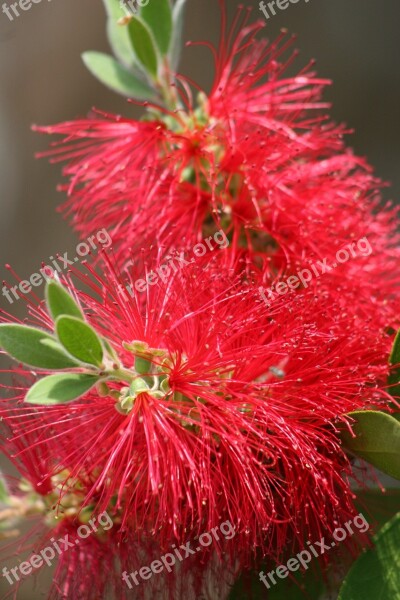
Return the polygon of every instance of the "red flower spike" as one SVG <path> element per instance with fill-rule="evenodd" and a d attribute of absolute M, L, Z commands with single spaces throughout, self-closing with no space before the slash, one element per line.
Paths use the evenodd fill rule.
<path fill-rule="evenodd" d="M 116 258 L 121 266 L 140 247 L 148 253 L 164 252 L 164 257 L 174 246 L 189 248 L 221 227 L 232 241 L 226 252 L 227 265 L 234 265 L 236 254 L 246 252 L 247 260 L 261 270 L 261 283 L 270 285 L 276 277 L 288 276 L 318 260 L 327 260 L 328 264 L 337 264 L 336 252 L 366 236 L 373 251 L 362 269 L 351 260 L 332 275 L 332 285 L 358 282 L 362 294 L 373 299 L 379 312 L 390 297 L 394 305 L 383 309 L 389 313 L 385 327 L 399 321 L 399 279 L 397 266 L 399 258 L 399 238 L 395 224 L 398 212 L 389 207 L 378 214 L 381 182 L 373 177 L 369 166 L 343 145 L 344 128 L 332 124 L 323 112 L 328 105 L 321 100 L 321 92 L 330 81 L 316 77 L 310 65 L 294 77 L 284 77 L 285 70 L 294 57 L 283 59 L 293 40 L 284 33 L 272 44 L 256 40 L 262 24 L 247 25 L 248 12 L 240 10 L 232 29 L 223 35 L 218 52 L 213 49 L 216 63 L 215 81 L 208 97 L 201 91 L 198 108 L 181 92 L 186 108 L 171 112 L 159 108 L 158 120 L 137 122 L 127 118 L 94 112 L 93 118 L 36 129 L 65 137 L 48 153 L 54 161 L 69 161 L 64 171 L 70 182 L 64 188 L 69 196 L 66 208 L 83 239 L 105 227 L 111 235 Z M 183 90 L 189 89 L 182 77 Z"/>
<path fill-rule="evenodd" d="M 388 336 L 378 333 L 373 321 L 363 322 L 315 287 L 293 297 L 280 297 L 269 309 L 258 299 L 258 288 L 244 287 L 239 278 L 221 274 L 221 264 L 217 254 L 206 271 L 194 263 L 172 275 L 168 282 L 148 289 L 145 305 L 139 292 L 130 298 L 110 264 L 103 278 L 93 273 L 92 291 L 101 293 L 100 301 L 74 289 L 93 327 L 110 341 L 124 368 L 131 369 L 139 356 L 149 359 L 148 390 L 136 393 L 129 407 L 109 395 L 102 397 L 93 392 L 71 404 L 36 409 L 19 405 L 20 423 L 14 436 L 39 435 L 35 445 L 46 446 L 48 440 L 62 440 L 56 454 L 71 480 L 79 479 L 84 490 L 83 506 L 95 504 L 97 512 L 106 510 L 121 519 L 121 530 L 133 532 L 137 537 L 152 535 L 164 549 L 174 542 L 183 543 L 229 519 L 237 529 L 234 547 L 226 549 L 246 563 L 255 550 L 278 561 L 289 545 L 299 548 L 311 531 L 316 540 L 354 514 L 353 495 L 346 478 L 352 471 L 334 430 L 349 411 L 372 406 L 387 408 L 391 398 L 383 391 L 388 370 L 385 358 L 392 343 Z M 123 384 L 114 383 L 113 390 L 122 392 Z M 33 410 L 38 418 L 28 426 Z M 223 551 L 216 542 L 215 551 Z"/>
<path fill-rule="evenodd" d="M 205 594 L 207 573 L 229 572 L 221 590 L 238 570 L 263 557 L 276 563 L 304 548 L 305 541 L 329 536 L 356 513 L 350 479 L 355 476 L 339 438 L 339 428 L 350 426 L 348 412 L 374 407 L 388 411 L 398 402 L 387 393 L 388 357 L 394 332 L 399 328 L 399 236 L 394 225 L 398 214 L 390 205 L 380 212 L 382 184 L 367 163 L 344 146 L 345 129 L 330 122 L 322 93 L 330 81 L 318 78 L 311 63 L 294 77 L 284 75 L 296 56 L 285 31 L 272 44 L 256 39 L 263 24 L 248 25 L 249 12 L 241 8 L 229 31 L 222 0 L 221 43 L 218 50 L 207 44 L 215 59 L 215 79 L 208 96 L 200 89 L 195 103 L 191 95 L 197 84 L 180 75 L 176 80 L 180 105 L 174 110 L 151 105 L 143 122 L 95 111 L 90 118 L 35 129 L 62 137 L 46 155 L 54 162 L 66 161 L 64 190 L 69 196 L 64 208 L 83 239 L 106 228 L 113 239 L 117 269 L 105 255 L 102 276 L 88 266 L 88 275 L 76 272 L 65 282 L 84 308 L 85 318 L 100 336 L 100 383 L 71 404 L 32 406 L 23 400 L 39 373 L 19 367 L 11 397 L 0 404 L 5 451 L 44 510 L 52 506 L 61 520 L 51 533 L 67 533 L 75 541 L 81 516 L 107 511 L 114 523 L 105 541 L 94 535 L 60 558 L 49 598 L 98 598 L 111 593 L 122 599 L 129 597 L 120 576 L 132 571 L 227 521 L 235 525 L 235 539 L 217 539 L 195 567 L 184 562 L 177 572 L 137 590 L 139 598 Z M 222 229 L 230 246 L 200 259 L 187 260 L 138 292 L 137 282 L 164 266 L 176 247 L 189 253 L 202 238 L 209 239 Z M 30 323 L 52 332 L 54 325 L 44 306 L 29 294 Z M 276 286 L 306 268 L 311 274 L 297 289 L 276 293 Z M 75 278 L 81 279 L 94 297 L 75 288 Z M 353 249 L 362 238 L 368 253 Z M 338 258 L 345 248 L 350 255 L 344 262 Z M 2 322 L 14 322 L 12 316 L 2 313 Z M 349 538 L 345 543 L 354 551 L 356 543 Z M 22 488 L 12 485 L 18 499 Z"/>

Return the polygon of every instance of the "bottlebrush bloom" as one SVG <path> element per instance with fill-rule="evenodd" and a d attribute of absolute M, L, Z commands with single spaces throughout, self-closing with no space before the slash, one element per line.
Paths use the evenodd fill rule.
<path fill-rule="evenodd" d="M 378 216 L 380 181 L 373 176 L 369 165 L 346 148 L 343 141 L 345 129 L 330 122 L 325 110 L 329 105 L 322 100 L 322 91 L 330 81 L 316 77 L 311 64 L 291 78 L 283 75 L 295 56 L 295 52 L 283 58 L 293 40 L 284 34 L 270 44 L 256 38 L 264 23 L 247 24 L 248 13 L 241 10 L 230 31 L 226 31 L 223 11 L 221 44 L 218 49 L 212 49 L 216 63 L 215 81 L 208 96 L 201 90 L 197 105 L 192 98 L 188 80 L 177 76 L 176 110 L 149 105 L 150 113 L 144 122 L 96 111 L 88 118 L 36 129 L 43 132 L 62 135 L 63 139 L 48 154 L 54 162 L 68 161 L 63 173 L 70 181 L 61 187 L 69 196 L 65 209 L 82 238 L 106 227 L 113 239 L 116 256 L 120 263 L 128 260 L 133 249 L 162 247 L 166 254 L 171 247 L 191 245 L 222 227 L 232 240 L 230 252 L 245 248 L 254 263 L 261 267 L 266 282 L 278 274 L 294 272 L 314 260 L 326 258 L 333 263 L 336 250 L 367 235 L 372 246 L 380 256 L 379 263 L 372 256 L 366 280 L 375 281 L 373 296 L 384 285 L 382 299 L 388 292 L 387 276 L 392 279 L 399 256 L 399 238 L 394 225 L 396 212 L 389 208 Z"/>
<path fill-rule="evenodd" d="M 117 573 L 113 579 L 105 564 L 110 565 L 117 546 L 107 534 L 113 522 L 102 517 L 97 524 L 97 531 L 91 529 L 89 538 L 86 530 L 81 532 L 78 528 L 89 520 L 88 510 L 81 512 L 81 484 L 69 489 L 67 494 L 62 494 L 62 487 L 67 474 L 56 470 L 56 457 L 64 441 L 47 434 L 45 443 L 41 443 L 39 433 L 43 426 L 35 410 L 27 411 L 10 400 L 2 400 L 1 446 L 4 452 L 18 470 L 23 479 L 9 478 L 7 498 L 2 497 L 3 509 L 0 513 L 0 519 L 5 537 L 15 537 L 20 533 L 15 529 L 25 517 L 33 522 L 31 528 L 20 540 L 10 542 L 0 550 L 2 559 L 7 559 L 10 568 L 3 568 L 2 575 L 10 586 L 8 595 L 15 598 L 25 579 L 32 577 L 37 585 L 37 580 L 46 568 L 56 565 L 53 582 L 48 594 L 48 599 L 65 598 L 76 600 L 83 597 L 94 600 L 104 596 L 105 591 L 119 585 Z M 22 555 L 29 561 L 36 554 L 36 559 L 32 566 L 24 569 L 24 574 L 19 569 L 14 573 L 11 568 L 19 565 Z M 25 385 L 29 384 L 30 374 L 21 372 L 21 377 L 25 377 Z M 25 424 L 23 419 L 29 419 L 29 427 L 20 435 Z M 62 496 L 62 508 L 54 512 Z M 13 530 L 6 534 L 12 525 Z"/>
<path fill-rule="evenodd" d="M 296 76 L 284 76 L 296 53 L 286 54 L 294 40 L 284 33 L 271 45 L 256 38 L 263 24 L 248 25 L 248 12 L 241 10 L 229 31 L 222 2 L 222 34 L 219 49 L 209 46 L 215 58 L 215 80 L 208 96 L 202 89 L 193 100 L 194 82 L 170 72 L 169 30 L 154 31 L 154 13 L 123 16 L 138 65 L 147 70 L 148 83 L 135 78 L 136 62 L 120 81 L 163 96 L 167 107 L 146 103 L 147 115 L 142 121 L 96 111 L 88 118 L 35 129 L 63 136 L 48 154 L 54 162 L 64 161 L 68 199 L 65 208 L 79 234 L 86 239 L 106 229 L 114 241 L 114 260 L 104 255 L 100 274 L 92 267 L 47 284 L 45 304 L 28 295 L 30 314 L 27 326 L 0 312 L 0 347 L 20 363 L 8 398 L 0 402 L 0 418 L 7 455 L 25 479 L 10 500 L 27 515 L 31 504 L 49 529 L 41 539 L 43 546 L 57 534 L 71 538 L 71 549 L 59 558 L 49 598 L 100 598 L 110 594 L 122 600 L 131 596 L 127 576 L 171 551 L 187 553 L 175 571 L 132 591 L 137 598 L 224 597 L 239 570 L 263 559 L 276 563 L 302 549 L 312 540 L 328 538 L 356 514 L 352 487 L 355 475 L 350 463 L 351 442 L 344 441 L 343 428 L 352 434 L 352 411 L 376 409 L 394 430 L 395 420 L 381 412 L 392 412 L 398 401 L 387 393 L 389 369 L 393 388 L 398 384 L 399 337 L 387 361 L 399 320 L 398 236 L 394 223 L 397 213 L 389 206 L 379 213 L 381 184 L 367 163 L 344 146 L 345 128 L 329 121 L 321 92 L 330 81 L 316 77 L 311 63 Z M 107 512 L 110 524 L 81 541 L 80 529 Z M 200 542 L 204 534 L 212 538 L 200 556 L 185 549 Z M 293 294 L 286 282 L 295 273 L 301 282 Z M 233 535 L 216 535 L 222 524 L 230 523 Z M 202 239 L 209 256 L 198 256 L 195 245 Z M 358 543 L 349 535 L 343 543 L 353 551 Z M 168 1 L 163 9 L 177 31 Z M 141 48 L 137 30 L 150 33 Z M 95 54 L 96 64 L 116 64 Z M 266 297 L 266 285 L 282 289 Z M 324 566 L 330 557 L 322 553 L 318 559 Z M 212 238 L 222 249 L 213 253 Z M 389 474 L 399 473 L 394 460 Z"/>
<path fill-rule="evenodd" d="M 69 473 L 55 469 L 63 438 L 49 436 L 50 422 L 45 443 L 38 441 L 38 432 L 44 427 L 40 412 L 33 410 L 29 412 L 3 400 L 1 435 L 2 448 L 24 479 L 8 478 L 8 498 L 2 497 L 2 509 L 0 513 L 1 539 L 14 538 L 21 535 L 17 528 L 23 519 L 28 519 L 31 526 L 18 541 L 12 540 L 0 549 L 0 555 L 7 566 L 2 569 L 3 581 L 10 585 L 8 597 L 17 598 L 21 585 L 32 577 L 31 588 L 39 586 L 47 568 L 55 567 L 52 584 L 46 597 L 50 600 L 62 598 L 96 600 L 109 596 L 121 600 L 133 597 L 148 600 L 155 597 L 172 600 L 180 596 L 214 598 L 206 592 L 211 589 L 222 597 L 233 583 L 238 570 L 235 566 L 204 546 L 202 554 L 186 556 L 181 548 L 182 561 L 176 560 L 176 567 L 158 574 L 153 580 L 136 584 L 128 575 L 162 557 L 164 551 L 153 537 L 138 536 L 136 531 L 121 531 L 119 514 L 97 513 L 92 507 L 82 508 L 84 482 L 72 483 Z M 28 574 L 11 568 L 20 563 L 21 557 L 33 566 Z M 220 570 L 224 564 L 225 576 L 221 579 Z M 70 443 L 78 444 L 79 440 L 75 437 Z"/>
<path fill-rule="evenodd" d="M 111 369 L 109 380 L 72 403 L 37 407 L 17 401 L 18 421 L 15 435 L 24 439 L 26 435 L 37 435 L 36 445 L 45 448 L 48 442 L 60 443 L 56 454 L 59 473 L 66 468 L 69 480 L 78 480 L 83 491 L 82 506 L 95 506 L 96 513 L 106 510 L 119 517 L 121 531 L 156 539 L 162 548 L 182 543 L 218 526 L 225 519 L 236 525 L 235 545 L 215 541 L 212 549 L 247 561 L 255 551 L 278 561 L 283 552 L 300 547 L 311 534 L 318 539 L 355 514 L 349 482 L 350 466 L 338 438 L 336 426 L 347 422 L 346 412 L 373 406 L 387 407 L 390 399 L 384 389 L 388 369 L 386 359 L 391 341 L 388 335 L 378 332 L 373 321 L 363 321 L 314 287 L 292 297 L 280 297 L 268 308 L 259 298 L 257 289 L 242 283 L 240 277 L 221 272 L 221 255 L 215 255 L 207 269 L 193 262 L 167 280 L 147 289 L 145 297 L 134 289 L 132 298 L 110 264 L 104 275 L 80 276 L 97 298 L 69 287 L 85 309 L 86 319 L 107 344 L 116 364 L 111 367 L 100 367 L 103 376 Z M 39 326 L 49 329 L 51 320 L 42 306 L 33 314 Z M 16 391 L 22 401 L 28 389 Z"/>

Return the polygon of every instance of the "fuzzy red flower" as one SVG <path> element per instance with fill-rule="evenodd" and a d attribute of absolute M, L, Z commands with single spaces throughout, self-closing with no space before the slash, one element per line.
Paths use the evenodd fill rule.
<path fill-rule="evenodd" d="M 230 573 L 262 556 L 277 562 L 303 548 L 306 540 L 327 537 L 356 513 L 350 481 L 354 474 L 338 432 L 352 423 L 348 413 L 373 407 L 390 411 L 396 401 L 387 392 L 388 356 L 400 315 L 399 236 L 395 229 L 396 212 L 390 205 L 380 212 L 382 182 L 376 178 L 368 164 L 344 146 L 345 128 L 330 122 L 321 93 L 329 81 L 317 77 L 311 63 L 296 76 L 284 76 L 295 55 L 285 33 L 270 44 L 257 38 L 262 23 L 248 25 L 248 13 L 241 10 L 229 32 L 222 12 L 222 40 L 218 49 L 210 47 L 215 57 L 215 80 L 208 96 L 201 90 L 193 100 L 194 83 L 184 76 L 176 76 L 175 109 L 151 105 L 144 121 L 96 112 L 89 118 L 36 129 L 63 137 L 48 154 L 54 162 L 64 161 L 68 199 L 65 208 L 80 235 L 86 238 L 106 228 L 113 239 L 115 262 L 105 256 L 101 276 L 92 267 L 63 281 L 83 309 L 78 321 L 99 343 L 101 360 L 71 368 L 74 375 L 89 375 L 90 385 L 70 403 L 36 407 L 23 401 L 38 372 L 20 368 L 14 396 L 0 407 L 5 426 L 10 428 L 11 460 L 19 462 L 37 494 L 50 498 L 60 512 L 74 498 L 73 519 L 64 519 L 63 526 L 73 537 L 77 522 L 85 511 L 108 512 L 116 525 L 105 548 L 96 540 L 87 543 L 91 567 L 86 570 L 81 547 L 59 563 L 56 586 L 65 594 L 79 598 L 95 568 L 102 570 L 108 557 L 114 566 L 111 582 L 102 577 L 93 590 L 93 598 L 113 590 L 118 597 L 126 597 L 116 571 L 136 567 L 155 547 L 162 552 L 216 529 L 225 520 L 235 525 L 235 541 L 216 540 L 196 574 L 195 594 L 204 587 L 204 569 L 224 565 Z M 164 266 L 176 250 L 189 252 L 203 237 L 211 256 L 181 261 L 180 269 Z M 53 332 L 54 322 L 45 306 L 31 303 L 31 325 Z M 219 229 L 227 243 L 212 253 L 209 242 Z M 59 330 L 49 346 L 64 349 Z M 80 279 L 90 293 L 79 292 L 74 279 Z M 178 584 L 174 578 L 167 585 L 172 598 Z M 293 276 L 302 284 L 292 289 L 286 282 Z M 186 578 L 185 594 L 193 583 Z M 59 496 L 52 498 L 56 481 Z M 160 593 L 156 583 L 149 593 Z"/>
<path fill-rule="evenodd" d="M 88 321 L 109 342 L 126 372 L 137 366 L 137 359 L 147 359 L 147 372 L 135 378 L 140 384 L 132 398 L 127 397 L 123 383 L 115 383 L 102 395 L 92 391 L 73 404 L 33 408 L 18 403 L 18 438 L 37 433 L 37 445 L 46 447 L 47 441 L 63 440 L 57 450 L 58 470 L 67 469 L 69 479 L 78 480 L 84 491 L 83 505 L 95 505 L 97 511 L 107 510 L 121 518 L 121 530 L 154 537 L 162 547 L 195 537 L 227 520 L 236 525 L 235 546 L 225 550 L 246 562 L 255 550 L 279 560 L 284 550 L 299 548 L 311 531 L 315 537 L 331 532 L 354 513 L 353 495 L 349 485 L 350 466 L 338 440 L 336 427 L 347 422 L 346 412 L 371 406 L 387 407 L 390 399 L 384 390 L 387 373 L 386 359 L 392 339 L 376 330 L 374 320 L 363 322 L 315 286 L 293 297 L 278 298 L 269 309 L 259 298 L 257 288 L 243 285 L 239 277 L 221 274 L 221 260 L 217 254 L 206 270 L 195 263 L 148 290 L 145 299 L 136 291 L 131 298 L 110 265 L 105 276 L 81 277 L 101 299 L 71 289 L 85 307 Z M 48 328 L 49 317 L 39 308 L 39 323 Z"/>
<path fill-rule="evenodd" d="M 399 285 L 395 266 L 399 258 L 399 238 L 395 228 L 396 212 L 390 209 L 376 216 L 380 203 L 379 189 L 383 184 L 373 176 L 369 165 L 346 148 L 343 142 L 344 128 L 334 125 L 322 111 L 329 106 L 321 100 L 321 92 L 330 81 L 316 77 L 311 64 L 294 77 L 285 77 L 284 72 L 296 56 L 283 57 L 293 41 L 283 34 L 271 45 L 255 38 L 263 24 L 247 25 L 247 18 L 240 11 L 231 31 L 225 32 L 225 19 L 222 23 L 222 40 L 218 51 L 213 50 L 216 62 L 215 80 L 209 96 L 200 92 L 197 108 L 191 97 L 187 79 L 179 77 L 182 87 L 180 108 L 173 112 L 152 106 L 154 120 L 139 122 L 119 116 L 97 113 L 90 118 L 37 129 L 43 132 L 65 136 L 49 154 L 53 161 L 69 161 L 64 173 L 71 181 L 63 187 L 70 197 L 65 207 L 78 231 L 84 238 L 106 226 L 112 238 L 117 258 L 121 264 L 130 258 L 132 250 L 145 247 L 147 252 L 157 247 L 167 253 L 172 247 L 192 245 L 218 228 L 223 228 L 231 240 L 231 253 L 245 247 L 253 263 L 260 266 L 265 281 L 271 281 L 278 274 L 295 272 L 314 260 L 327 258 L 332 265 L 337 250 L 367 235 L 379 259 L 372 256 L 368 270 L 361 273 L 365 282 L 373 282 L 372 296 L 378 295 L 383 299 L 394 293 L 393 284 Z M 341 274 L 352 280 L 355 274 L 344 269 Z"/>
<path fill-rule="evenodd" d="M 40 412 L 33 410 L 29 413 L 3 400 L 1 438 L 6 454 L 24 478 L 7 477 L 8 508 L 0 514 L 2 539 L 19 537 L 1 548 L 0 553 L 3 564 L 7 563 L 2 572 L 3 582 L 10 586 L 5 598 L 17 598 L 21 587 L 28 580 L 32 589 L 39 589 L 46 570 L 55 566 L 52 583 L 46 597 L 50 600 L 65 598 L 69 600 L 97 600 L 108 596 L 122 600 L 133 598 L 151 600 L 155 597 L 167 600 L 174 600 L 178 597 L 201 597 L 207 600 L 224 596 L 234 581 L 239 567 L 215 552 L 214 548 L 203 547 L 201 554 L 185 556 L 183 549 L 173 569 L 165 570 L 150 581 L 136 583 L 129 575 L 161 558 L 165 551 L 153 535 L 139 535 L 134 531 L 121 530 L 120 518 L 114 514 L 112 521 L 109 514 L 95 512 L 92 507 L 82 509 L 83 482 L 73 484 L 67 472 L 54 470 L 64 438 L 46 435 L 46 443 L 38 441 L 38 432 L 43 431 L 43 421 Z M 28 574 L 12 568 L 20 564 L 22 557 L 34 566 Z M 23 518 L 28 520 L 29 527 L 22 537 L 17 528 Z M 79 439 L 75 437 L 70 443 L 79 444 Z M 220 570 L 223 566 L 225 575 L 222 579 Z M 69 486 L 64 485 L 67 477 Z"/>

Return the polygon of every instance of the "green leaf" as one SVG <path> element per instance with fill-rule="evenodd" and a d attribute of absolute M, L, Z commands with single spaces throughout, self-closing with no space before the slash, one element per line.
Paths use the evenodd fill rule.
<path fill-rule="evenodd" d="M 97 334 L 91 326 L 75 317 L 61 316 L 56 320 L 56 333 L 61 343 L 68 353 L 78 360 L 98 367 L 102 364 L 103 358 L 103 348 L 100 340 Z"/>
<path fill-rule="evenodd" d="M 128 70 L 117 62 L 113 57 L 100 52 L 89 51 L 82 54 L 82 58 L 84 63 L 91 73 L 105 85 L 114 91 L 123 95 L 140 100 L 155 100 L 155 94 L 151 87 L 141 80 Z"/>
<path fill-rule="evenodd" d="M 389 359 L 389 363 L 392 365 L 400 364 L 400 329 L 396 336 L 394 341 Z"/>
<path fill-rule="evenodd" d="M 339 593 L 338 600 L 400 600 L 400 512 L 374 536 L 375 547 L 364 552 L 353 565 L 344 581 Z"/>
<path fill-rule="evenodd" d="M 391 372 L 388 378 L 388 389 L 387 387 L 388 393 L 392 395 L 390 396 L 396 397 L 400 396 L 400 369 L 395 369 L 395 370 Z M 395 408 L 395 406 L 392 402 L 392 407 Z"/>
<path fill-rule="evenodd" d="M 118 23 L 118 21 L 126 16 L 126 12 L 121 5 L 120 0 L 103 0 L 108 17 L 107 22 L 107 34 L 110 45 L 115 55 L 125 66 L 130 67 L 134 66 L 135 59 L 131 45 L 127 27 Z"/>
<path fill-rule="evenodd" d="M 107 13 L 107 16 L 112 19 L 117 20 L 125 15 L 125 12 L 122 7 L 119 0 L 103 0 L 104 5 Z"/>
<path fill-rule="evenodd" d="M 169 54 L 171 67 L 173 71 L 176 71 L 178 67 L 181 53 L 182 45 L 182 41 L 184 21 L 184 16 L 186 5 L 186 0 L 177 0 L 173 8 L 173 33 L 170 48 Z"/>
<path fill-rule="evenodd" d="M 151 361 L 150 361 L 145 358 L 138 356 L 135 359 L 135 371 L 140 374 L 147 374 L 151 373 L 152 368 L 152 364 Z"/>
<path fill-rule="evenodd" d="M 388 379 L 388 385 L 389 383 L 388 392 L 393 396 L 400 396 L 400 385 L 398 385 L 400 382 L 400 368 L 398 367 L 396 368 L 392 368 Z M 400 330 L 396 335 L 389 359 L 389 364 L 392 366 L 400 364 Z"/>
<path fill-rule="evenodd" d="M 70 358 L 63 350 L 52 336 L 41 330 L 23 325 L 17 324 L 2 324 L 0 327 L 0 347 L 14 359 L 27 365 L 34 368 L 50 370 L 60 370 L 77 367 L 77 363 Z"/>
<path fill-rule="evenodd" d="M 148 4 L 140 9 L 140 16 L 146 23 L 149 26 L 161 55 L 167 55 L 170 46 L 172 30 L 172 13 L 169 0 L 149 0 Z"/>
<path fill-rule="evenodd" d="M 157 54 L 153 39 L 147 26 L 136 17 L 132 17 L 132 18 L 128 25 L 128 30 L 132 46 L 135 52 L 136 57 L 146 71 L 155 79 L 157 78 L 158 64 Z"/>
<path fill-rule="evenodd" d="M 110 46 L 114 54 L 121 63 L 130 70 L 133 69 L 133 73 L 137 76 L 138 72 L 135 73 L 134 69 L 135 61 L 135 56 L 133 52 L 128 30 L 127 26 L 119 24 L 113 19 L 109 18 L 107 22 L 107 35 Z"/>
<path fill-rule="evenodd" d="M 352 428 L 357 437 L 352 437 L 348 430 L 341 431 L 341 438 L 345 447 L 353 453 L 370 463 L 383 472 L 400 480 L 400 423 L 392 416 L 382 412 L 376 411 L 356 411 L 348 414 L 357 421 Z"/>
<path fill-rule="evenodd" d="M 47 283 L 45 293 L 47 306 L 54 321 L 61 315 L 67 315 L 75 317 L 79 319 L 84 320 L 83 314 L 79 306 L 73 298 L 62 285 L 53 280 Z"/>
<path fill-rule="evenodd" d="M 376 523 L 378 530 L 399 511 L 400 503 L 400 489 L 386 489 L 384 494 L 380 489 L 360 490 L 355 491 L 357 496 L 356 503 L 357 510 L 368 516 L 368 521 L 373 525 Z"/>
<path fill-rule="evenodd" d="M 106 351 L 111 359 L 117 362 L 118 362 L 119 358 L 117 354 L 109 342 L 106 338 L 102 338 L 102 342 Z"/>
<path fill-rule="evenodd" d="M 0 502 L 3 503 L 7 503 L 9 498 L 9 494 L 8 489 L 3 477 L 1 475 L 0 478 Z"/>
<path fill-rule="evenodd" d="M 63 404 L 74 401 L 79 398 L 91 389 L 100 380 L 96 375 L 67 373 L 65 374 L 58 374 L 45 377 L 37 382 L 31 387 L 26 396 L 25 401 L 32 404 L 45 405 L 52 405 Z"/>
<path fill-rule="evenodd" d="M 253 600 L 289 600 L 318 600 L 324 590 L 323 578 L 319 568 L 316 564 L 315 570 L 311 569 L 305 573 L 295 572 L 291 574 L 296 581 L 290 580 L 289 578 L 281 579 L 275 576 L 276 583 L 275 587 L 271 582 L 269 590 L 260 580 L 259 571 L 255 572 L 244 572 L 234 585 L 229 596 L 229 600 L 242 600 L 249 597 Z M 272 570 L 280 566 L 275 564 L 262 569 L 265 575 Z"/>
<path fill-rule="evenodd" d="M 140 378 L 136 378 L 130 385 L 129 389 L 131 394 L 135 395 L 141 392 L 150 390 L 149 389 L 149 387 L 144 379 Z"/>

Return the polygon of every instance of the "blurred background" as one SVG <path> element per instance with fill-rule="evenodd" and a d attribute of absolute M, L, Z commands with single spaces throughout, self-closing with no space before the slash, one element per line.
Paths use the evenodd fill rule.
<path fill-rule="evenodd" d="M 52 256 L 68 251 L 73 257 L 77 239 L 56 209 L 64 198 L 55 189 L 60 177 L 60 166 L 35 160 L 34 153 L 48 147 L 49 138 L 30 132 L 31 124 L 49 124 L 85 115 L 92 106 L 110 111 L 138 117 L 139 111 L 96 81 L 84 67 L 79 55 L 86 50 L 108 51 L 105 29 L 105 15 L 101 0 L 43 0 L 11 20 L 0 10 L 0 169 L 0 276 L 13 283 L 4 266 L 8 262 L 25 280 Z M 316 58 L 319 75 L 333 79 L 335 85 L 328 90 L 328 99 L 333 102 L 332 117 L 339 122 L 345 122 L 356 131 L 349 142 L 359 154 L 366 156 L 375 167 L 377 175 L 393 184 L 384 193 L 385 197 L 396 201 L 400 196 L 400 129 L 399 116 L 400 76 L 398 72 L 400 0 L 300 0 L 267 20 L 266 36 L 273 39 L 283 26 L 298 34 L 297 46 L 302 51 L 296 64 L 299 69 L 312 58 Z M 218 41 L 219 11 L 217 0 L 188 0 L 185 39 Z M 180 69 L 207 89 L 212 81 L 212 63 L 210 54 L 205 48 L 187 48 Z M 0 294 L 0 307 L 19 316 L 25 316 L 25 305 L 21 300 L 12 305 Z M 263 18 L 258 0 L 248 0 L 243 3 L 254 6 L 254 19 Z M 28 588 L 23 598 L 40 598 L 42 593 Z M 234 14 L 239 3 L 234 0 L 227 0 L 230 15 Z M 0 581 L 0 596 L 5 589 Z"/>

